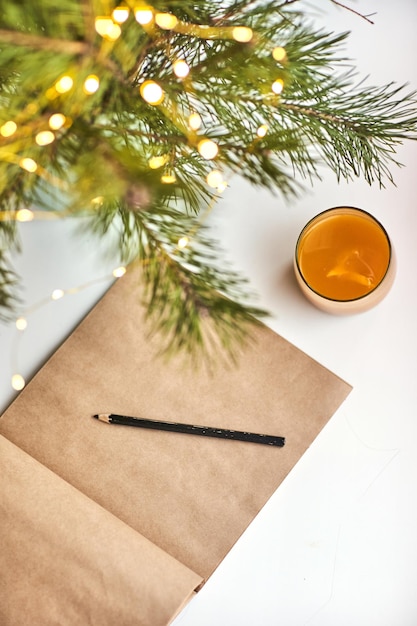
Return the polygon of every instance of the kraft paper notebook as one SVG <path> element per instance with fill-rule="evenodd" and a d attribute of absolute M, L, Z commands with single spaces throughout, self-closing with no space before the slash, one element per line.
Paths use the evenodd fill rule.
<path fill-rule="evenodd" d="M 159 338 L 151 336 L 143 321 L 138 303 L 140 294 L 134 270 L 115 283 L 0 418 L 0 623 L 4 626 L 20 624 L 74 626 L 90 624 L 105 626 L 157 626 L 167 624 L 208 578 L 349 393 L 350 386 L 264 325 L 254 329 L 254 341 L 243 349 L 236 365 L 222 361 L 213 369 L 187 367 L 182 359 L 164 360 L 157 356 Z M 284 448 L 103 424 L 91 416 L 98 413 L 114 413 L 286 436 Z"/>

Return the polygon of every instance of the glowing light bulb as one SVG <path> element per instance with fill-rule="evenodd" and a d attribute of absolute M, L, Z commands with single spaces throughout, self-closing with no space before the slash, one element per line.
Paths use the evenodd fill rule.
<path fill-rule="evenodd" d="M 84 82 L 83 88 L 84 92 L 88 94 L 92 94 L 96 92 L 98 90 L 100 83 L 99 78 L 95 75 L 89 75 Z"/>
<path fill-rule="evenodd" d="M 272 84 L 272 88 L 271 86 L 273 92 L 278 95 L 282 93 L 284 87 L 284 83 L 282 79 L 278 79 Z"/>
<path fill-rule="evenodd" d="M 52 292 L 51 297 L 52 300 L 57 300 L 61 299 L 64 295 L 65 292 L 61 289 L 56 289 Z"/>
<path fill-rule="evenodd" d="M 31 173 L 37 172 L 36 171 L 38 167 L 37 163 L 31 158 L 22 158 L 19 162 L 20 167 L 25 170 Z"/>
<path fill-rule="evenodd" d="M 57 99 L 58 94 L 57 90 L 54 85 L 54 87 L 49 88 L 45 91 L 45 95 L 48 100 L 53 101 L 56 97 Z"/>
<path fill-rule="evenodd" d="M 215 169 L 217 170 L 213 170 L 207 175 L 206 180 L 207 184 L 211 187 L 217 189 L 222 182 L 223 182 L 223 178 L 222 174 L 219 170 Z"/>
<path fill-rule="evenodd" d="M 217 155 L 219 149 L 217 144 L 213 141 L 209 139 L 203 139 L 198 143 L 197 147 L 198 151 L 202 157 L 208 160 L 214 159 Z"/>
<path fill-rule="evenodd" d="M 181 249 L 184 249 L 189 243 L 189 239 L 187 236 L 183 236 L 178 240 L 177 245 L 177 247 Z"/>
<path fill-rule="evenodd" d="M 155 106 L 159 104 L 163 101 L 164 97 L 164 93 L 161 87 L 155 82 L 151 80 L 146 80 L 140 87 L 140 92 L 143 99 L 149 104 Z"/>
<path fill-rule="evenodd" d="M 51 115 L 48 122 L 51 129 L 53 130 L 57 130 L 61 128 L 65 123 L 66 119 L 65 115 L 58 113 L 56 113 Z"/>
<path fill-rule="evenodd" d="M 186 61 L 179 59 L 174 62 L 173 66 L 173 70 L 176 76 L 180 78 L 184 78 L 189 75 L 190 69 L 190 68 L 186 62 Z"/>
<path fill-rule="evenodd" d="M 157 13 L 155 16 L 155 21 L 157 25 L 161 28 L 165 30 L 170 30 L 174 28 L 178 24 L 178 20 L 173 14 L 167 13 Z"/>
<path fill-rule="evenodd" d="M 33 212 L 29 209 L 19 209 L 16 214 L 16 220 L 20 222 L 28 222 L 33 220 L 34 216 Z"/>
<path fill-rule="evenodd" d="M 171 173 L 169 173 L 161 176 L 161 182 L 165 184 L 172 184 L 176 182 L 176 178 L 175 174 Z"/>
<path fill-rule="evenodd" d="M 111 28 L 105 37 L 107 39 L 113 41 L 117 40 L 121 35 L 121 31 L 122 32 L 120 27 L 117 23 L 113 23 L 112 27 Z"/>
<path fill-rule="evenodd" d="M 188 124 L 191 129 L 196 131 L 200 128 L 202 124 L 202 120 L 199 114 L 197 113 L 193 113 L 189 116 L 188 120 Z"/>
<path fill-rule="evenodd" d="M 119 25 L 113 21 L 111 17 L 104 16 L 100 16 L 95 18 L 95 29 L 98 34 L 104 38 L 113 41 L 117 39 L 121 34 L 121 30 Z"/>
<path fill-rule="evenodd" d="M 102 196 L 96 196 L 91 200 L 91 204 L 98 207 L 102 205 L 104 201 L 104 197 Z"/>
<path fill-rule="evenodd" d="M 240 26 L 241 27 L 237 27 L 233 28 L 232 32 L 232 36 L 235 41 L 237 41 L 241 43 L 246 43 L 252 40 L 253 36 L 253 32 L 251 28 Z"/>
<path fill-rule="evenodd" d="M 148 162 L 151 169 L 157 169 L 161 167 L 167 162 L 168 158 L 167 156 L 155 156 L 150 158 Z"/>
<path fill-rule="evenodd" d="M 257 136 L 261 138 L 265 136 L 267 134 L 268 130 L 268 126 L 266 124 L 262 124 L 257 130 Z"/>
<path fill-rule="evenodd" d="M 9 137 L 13 135 L 16 131 L 17 130 L 17 126 L 15 122 L 13 121 L 6 121 L 0 128 L 0 134 L 4 137 Z"/>
<path fill-rule="evenodd" d="M 126 267 L 122 266 L 119 267 L 114 269 L 112 273 L 114 277 L 119 278 L 123 276 L 126 272 Z"/>
<path fill-rule="evenodd" d="M 55 88 L 58 93 L 63 94 L 69 91 L 70 91 L 73 86 L 73 80 L 70 76 L 66 75 L 62 77 L 55 83 Z"/>
<path fill-rule="evenodd" d="M 272 52 L 273 59 L 279 62 L 284 62 L 287 58 L 287 54 L 285 48 L 281 47 L 275 47 Z"/>
<path fill-rule="evenodd" d="M 22 317 L 18 317 L 20 318 L 17 318 L 15 324 L 17 329 L 21 331 L 24 331 L 27 327 L 27 322 L 26 318 Z"/>
<path fill-rule="evenodd" d="M 129 8 L 126 6 L 119 6 L 114 9 L 112 13 L 112 17 L 114 21 L 115 22 L 119 24 L 123 23 L 128 19 L 129 15 Z"/>
<path fill-rule="evenodd" d="M 12 388 L 17 391 L 19 391 L 23 389 L 25 385 L 25 381 L 22 375 L 18 374 L 14 374 L 12 377 L 11 382 Z"/>
<path fill-rule="evenodd" d="M 94 23 L 94 27 L 97 33 L 102 37 L 106 37 L 111 31 L 113 27 L 114 23 L 111 17 L 96 17 Z"/>
<path fill-rule="evenodd" d="M 55 136 L 53 132 L 49 131 L 41 131 L 36 135 L 35 139 L 36 143 L 40 146 L 44 146 L 48 145 L 54 141 L 55 140 Z"/>
<path fill-rule="evenodd" d="M 149 7 L 141 7 L 143 8 L 139 8 L 135 9 L 135 18 L 138 23 L 142 25 L 146 25 L 150 23 L 153 19 L 153 12 L 151 8 Z"/>

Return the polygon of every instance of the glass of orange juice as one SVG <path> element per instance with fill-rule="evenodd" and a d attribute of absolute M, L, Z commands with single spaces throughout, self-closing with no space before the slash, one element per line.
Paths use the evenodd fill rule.
<path fill-rule="evenodd" d="M 296 246 L 294 265 L 297 281 L 304 295 L 318 308 L 329 313 L 340 314 L 358 313 L 369 309 L 381 301 L 389 291 L 395 278 L 396 266 L 394 250 L 387 232 L 380 222 L 369 213 L 359 208 L 339 206 L 322 212 L 309 221 L 300 233 Z"/>

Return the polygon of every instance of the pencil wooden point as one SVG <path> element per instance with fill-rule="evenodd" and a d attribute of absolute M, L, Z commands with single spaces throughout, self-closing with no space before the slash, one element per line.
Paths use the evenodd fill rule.
<path fill-rule="evenodd" d="M 94 414 L 93 417 L 103 422 L 110 423 L 110 414 Z"/>

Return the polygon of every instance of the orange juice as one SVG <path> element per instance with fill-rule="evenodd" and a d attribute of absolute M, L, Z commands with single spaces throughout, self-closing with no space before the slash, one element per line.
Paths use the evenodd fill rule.
<path fill-rule="evenodd" d="M 383 280 L 389 268 L 391 257 L 391 247 L 388 235 L 380 223 L 365 211 L 349 207 L 338 207 L 324 212 L 312 219 L 302 231 L 297 244 L 296 257 L 297 270 L 308 287 L 320 296 L 332 300 L 345 302 L 362 298 L 377 288 Z"/>

